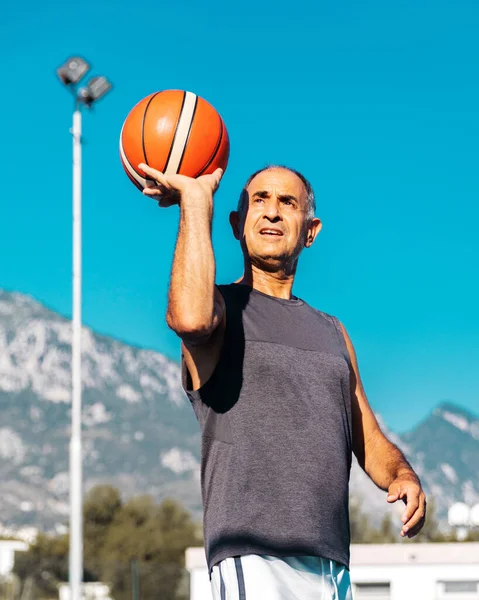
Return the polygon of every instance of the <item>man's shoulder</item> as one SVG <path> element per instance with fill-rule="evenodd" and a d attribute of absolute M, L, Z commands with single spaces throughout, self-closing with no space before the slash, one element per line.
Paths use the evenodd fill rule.
<path fill-rule="evenodd" d="M 321 310 L 315 307 L 303 300 L 304 303 L 307 308 L 319 317 L 327 321 L 331 324 L 335 326 L 340 326 L 340 322 L 337 316 L 335 316 L 327 312 Z"/>

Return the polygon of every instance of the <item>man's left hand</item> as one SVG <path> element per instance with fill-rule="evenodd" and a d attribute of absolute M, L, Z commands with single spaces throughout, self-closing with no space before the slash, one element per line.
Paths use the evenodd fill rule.
<path fill-rule="evenodd" d="M 407 505 L 401 519 L 403 524 L 400 534 L 403 537 L 413 538 L 419 532 L 425 523 L 426 507 L 426 498 L 419 481 L 413 474 L 403 474 L 396 478 L 391 484 L 388 489 L 387 502 L 393 503 L 400 499 Z"/>

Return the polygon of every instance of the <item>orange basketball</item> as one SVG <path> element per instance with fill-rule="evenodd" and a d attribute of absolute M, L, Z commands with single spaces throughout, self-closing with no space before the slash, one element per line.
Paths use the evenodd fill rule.
<path fill-rule="evenodd" d="M 229 138 L 224 122 L 216 110 L 204 99 L 191 92 L 176 90 L 166 90 L 149 95 L 136 104 L 125 119 L 120 136 L 120 155 L 123 166 L 130 180 L 141 190 L 145 188 L 147 178 L 145 173 L 137 167 L 139 163 L 143 163 L 166 174 L 181 174 L 195 178 L 201 175 L 213 173 L 219 166 L 225 171 L 228 162 L 229 152 Z"/>

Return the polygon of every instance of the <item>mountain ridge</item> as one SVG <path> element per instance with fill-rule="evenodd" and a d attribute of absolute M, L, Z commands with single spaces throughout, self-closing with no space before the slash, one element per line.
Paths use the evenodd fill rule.
<path fill-rule="evenodd" d="M 0 304 L 2 301 L 2 297 L 18 297 L 26 299 L 34 306 L 39 308 L 40 312 L 43 312 L 53 316 L 52 318 L 71 324 L 72 320 L 70 315 L 59 311 L 40 300 L 36 299 L 33 295 L 22 292 L 0 288 Z M 107 332 L 102 332 L 85 322 L 83 322 L 81 328 L 94 332 L 95 336 L 117 342 L 135 349 L 155 352 L 161 354 L 171 361 L 179 361 L 167 353 L 163 350 L 138 343 Z M 0 310 L 0 319 L 2 315 Z"/>

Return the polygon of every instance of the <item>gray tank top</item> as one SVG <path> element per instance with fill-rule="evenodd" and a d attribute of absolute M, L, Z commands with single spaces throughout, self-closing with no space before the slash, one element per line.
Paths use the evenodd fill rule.
<path fill-rule="evenodd" d="M 226 305 L 226 331 L 220 359 L 212 377 L 197 391 L 191 391 L 191 381 L 183 362 L 183 384 L 202 429 L 201 477 L 206 555 L 209 569 L 225 558 L 248 554 L 321 556 L 338 562 L 349 568 L 349 544 L 348 491 L 352 446 L 349 355 L 339 323 L 335 318 L 316 310 L 298 298 L 287 300 L 273 297 L 239 284 L 218 286 Z"/>

